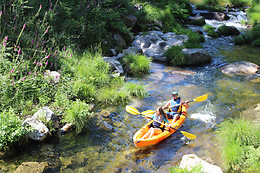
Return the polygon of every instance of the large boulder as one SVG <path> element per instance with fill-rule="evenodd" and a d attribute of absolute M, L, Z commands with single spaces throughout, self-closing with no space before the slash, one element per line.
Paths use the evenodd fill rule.
<path fill-rule="evenodd" d="M 230 64 L 222 66 L 220 69 L 220 71 L 228 76 L 243 75 L 247 75 L 254 74 L 259 70 L 259 66 L 258 65 L 251 62 L 245 61 L 237 61 L 239 62 L 234 62 Z"/>
<path fill-rule="evenodd" d="M 186 169 L 190 170 L 194 167 L 197 166 L 201 166 L 202 168 L 201 167 L 201 172 L 208 173 L 222 173 L 222 172 L 221 168 L 215 165 L 209 163 L 203 160 L 194 154 L 187 154 L 189 155 L 184 155 L 182 158 L 181 162 L 179 166 L 181 168 L 188 168 Z"/>
<path fill-rule="evenodd" d="M 231 17 L 227 16 L 227 14 L 219 12 L 200 12 L 199 15 L 204 17 L 206 19 L 211 19 L 219 21 L 223 21 L 231 19 L 229 18 Z"/>
<path fill-rule="evenodd" d="M 25 162 L 23 163 L 18 167 L 14 173 L 40 173 L 45 172 L 47 167 L 48 167 L 48 163 L 46 162 Z"/>
<path fill-rule="evenodd" d="M 196 48 L 194 49 L 183 49 L 182 51 L 187 57 L 188 61 L 188 65 L 190 65 L 197 66 L 202 65 L 206 63 L 209 63 L 211 61 L 211 57 L 207 51 L 204 49 Z"/>
<path fill-rule="evenodd" d="M 24 122 L 24 124 L 27 124 L 31 126 L 33 130 L 34 131 L 29 132 L 27 135 L 29 138 L 35 141 L 37 141 L 42 142 L 50 133 L 49 129 L 45 126 L 43 122 L 37 118 L 31 117 L 29 118 L 27 118 Z"/>
<path fill-rule="evenodd" d="M 119 77 L 121 73 L 122 75 L 124 72 L 123 68 L 121 64 L 117 59 L 116 57 L 103 57 L 104 61 L 110 64 L 112 68 L 113 73 L 115 73 L 119 75 Z"/>
<path fill-rule="evenodd" d="M 147 35 L 138 35 L 133 42 L 132 45 L 134 47 L 139 51 L 140 49 L 140 52 L 149 57 L 152 57 L 153 60 L 160 61 L 166 61 L 166 59 L 164 56 L 165 51 L 167 51 L 170 47 L 175 46 L 179 46 L 189 39 L 189 37 L 185 35 L 177 35 L 174 33 L 167 33 L 165 34 L 160 31 L 149 31 Z"/>

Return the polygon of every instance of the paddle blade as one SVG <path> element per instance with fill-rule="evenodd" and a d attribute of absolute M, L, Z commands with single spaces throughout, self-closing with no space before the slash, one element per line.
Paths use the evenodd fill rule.
<path fill-rule="evenodd" d="M 197 136 L 184 131 L 180 131 L 184 136 L 191 139 L 195 139 L 196 137 Z"/>
<path fill-rule="evenodd" d="M 148 110 L 140 113 L 143 115 L 144 115 L 148 116 L 154 114 L 156 112 L 153 110 Z"/>
<path fill-rule="evenodd" d="M 207 100 L 208 95 L 206 94 L 201 96 L 200 96 L 194 99 L 193 101 L 198 102 L 204 101 Z"/>
<path fill-rule="evenodd" d="M 135 108 L 131 106 L 127 105 L 126 107 L 126 111 L 131 114 L 136 115 L 141 113 Z"/>

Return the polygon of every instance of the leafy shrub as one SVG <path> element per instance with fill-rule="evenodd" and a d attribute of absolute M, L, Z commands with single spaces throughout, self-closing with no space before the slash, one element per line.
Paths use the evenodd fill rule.
<path fill-rule="evenodd" d="M 249 17 L 250 22 L 254 25 L 256 25 L 260 24 L 260 6 L 259 1 L 255 0 L 253 0 L 253 1 L 248 10 L 247 9 L 247 13 Z"/>
<path fill-rule="evenodd" d="M 17 144 L 24 136 L 26 134 L 30 131 L 30 128 L 22 123 L 22 122 L 17 115 L 16 116 L 14 112 L 11 108 L 9 111 L 5 111 L 0 113 L 0 150 L 4 150 L 8 149 L 5 147 L 15 144 Z"/>
<path fill-rule="evenodd" d="M 123 61 L 127 69 L 128 67 L 129 69 L 128 73 L 132 75 L 141 75 L 148 74 L 150 69 L 151 58 L 149 58 L 143 55 L 135 54 L 129 54 L 124 56 Z"/>
<path fill-rule="evenodd" d="M 230 33 L 230 27 L 226 26 L 227 25 L 223 25 L 219 27 L 218 26 L 218 30 L 220 33 L 221 34 L 225 36 L 228 36 Z"/>
<path fill-rule="evenodd" d="M 210 25 L 206 25 L 202 28 L 208 33 L 208 35 L 214 38 L 218 37 L 220 35 L 214 30 L 216 29 L 212 26 Z"/>
<path fill-rule="evenodd" d="M 252 45 L 255 47 L 260 47 L 260 39 L 258 39 L 254 41 L 253 40 Z"/>
<path fill-rule="evenodd" d="M 254 26 L 252 30 L 250 30 L 245 33 L 238 36 L 234 37 L 234 40 L 235 44 L 252 44 L 252 45 L 257 47 L 259 46 L 258 41 L 259 38 L 260 40 L 260 25 L 255 25 L 257 26 Z"/>
<path fill-rule="evenodd" d="M 248 121 L 243 119 L 236 120 L 226 121 L 219 125 L 219 128 L 216 133 L 221 145 L 222 150 L 222 154 L 225 160 L 225 163 L 228 169 L 236 170 L 251 171 L 255 171 L 260 168 L 260 156 L 258 151 L 260 142 L 260 131 L 259 126 L 255 125 Z"/>
<path fill-rule="evenodd" d="M 249 0 L 229 0 L 229 2 L 230 2 L 232 6 L 237 7 L 243 7 L 251 4 L 251 1 Z"/>
<path fill-rule="evenodd" d="M 186 29 L 180 28 L 177 33 L 180 34 L 184 34 L 188 36 L 190 38 L 185 42 L 184 43 L 184 47 L 189 48 L 200 48 L 202 47 L 200 43 L 205 41 L 205 40 L 204 36 L 194 32 L 190 29 Z"/>
<path fill-rule="evenodd" d="M 239 45 L 243 45 L 247 43 L 247 41 L 244 34 L 238 36 L 236 36 L 232 39 L 234 39 L 235 44 Z"/>
<path fill-rule="evenodd" d="M 76 128 L 76 132 L 79 133 L 86 129 L 88 126 L 88 124 L 90 120 L 92 113 L 89 112 L 90 106 L 85 103 L 84 101 L 76 100 L 71 103 L 70 108 L 69 107 L 66 111 L 65 109 L 64 115 L 63 117 L 65 122 L 72 123 Z"/>
<path fill-rule="evenodd" d="M 201 26 L 205 25 L 205 21 L 204 18 L 200 18 L 200 19 L 189 21 L 189 24 L 197 26 Z"/>
<path fill-rule="evenodd" d="M 127 92 L 123 90 L 121 90 L 119 91 L 112 88 L 105 88 L 100 90 L 99 91 L 99 95 L 98 93 L 97 98 L 98 102 L 103 104 L 110 105 L 117 105 L 121 104 L 126 103 L 131 100 Z"/>
<path fill-rule="evenodd" d="M 183 52 L 182 54 L 182 49 L 184 49 L 180 46 L 174 46 L 170 48 L 165 52 L 165 55 L 169 63 L 177 66 L 186 65 L 188 64 L 188 61 L 186 56 Z"/>
<path fill-rule="evenodd" d="M 145 93 L 145 89 L 143 85 L 134 83 L 133 83 L 128 82 L 124 84 L 123 89 L 124 90 L 126 90 L 129 94 L 129 95 L 137 97 L 141 96 L 141 97 L 146 95 Z"/>

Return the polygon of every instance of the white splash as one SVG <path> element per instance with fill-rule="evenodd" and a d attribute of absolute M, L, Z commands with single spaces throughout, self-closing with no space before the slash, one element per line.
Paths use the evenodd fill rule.
<path fill-rule="evenodd" d="M 215 116 L 210 114 L 211 113 L 195 113 L 191 115 L 190 114 L 190 118 L 199 120 L 203 122 L 209 124 L 207 123 L 214 124 L 216 119 L 216 118 Z"/>
<path fill-rule="evenodd" d="M 202 110 L 196 113 L 191 114 L 190 117 L 191 119 L 195 119 L 207 124 L 209 128 L 210 127 L 214 127 L 216 120 L 216 116 L 213 112 L 212 109 L 213 111 L 213 106 L 208 100 L 206 104 L 202 109 Z"/>

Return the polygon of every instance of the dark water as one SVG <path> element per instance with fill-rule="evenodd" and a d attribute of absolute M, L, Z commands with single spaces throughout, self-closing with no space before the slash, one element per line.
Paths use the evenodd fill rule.
<path fill-rule="evenodd" d="M 141 149 L 136 148 L 133 143 L 132 138 L 135 132 L 145 124 L 147 120 L 139 115 L 131 115 L 125 111 L 126 104 L 118 107 L 106 118 L 113 126 L 113 130 L 105 132 L 92 130 L 80 135 L 76 135 L 72 132 L 47 141 L 44 143 L 35 143 L 27 147 L 18 153 L 13 157 L 8 159 L 0 160 L 0 172 L 12 172 L 23 162 L 47 162 L 49 165 L 47 172 L 167 172 L 170 167 L 178 165 L 183 155 L 193 153 L 202 158 L 209 159 L 215 164 L 221 167 L 222 162 L 216 139 L 214 133 L 219 123 L 230 117 L 237 117 L 246 109 L 260 102 L 260 86 L 259 75 L 246 76 L 228 77 L 224 75 L 219 71 L 219 67 L 224 64 L 231 62 L 243 60 L 250 61 L 259 59 L 259 50 L 246 47 L 237 47 L 233 45 L 230 38 L 225 38 L 221 38 L 212 40 L 210 38 L 203 44 L 213 57 L 212 63 L 201 67 L 187 68 L 183 68 L 168 66 L 158 63 L 152 63 L 151 73 L 141 79 L 127 78 L 128 81 L 143 83 L 146 87 L 148 95 L 146 98 L 134 101 L 128 104 L 133 106 L 141 112 L 150 109 L 154 110 L 159 106 L 163 106 L 170 98 L 172 92 L 177 90 L 184 101 L 193 99 L 204 94 L 208 94 L 208 100 L 203 102 L 192 102 L 188 111 L 188 118 L 180 129 L 196 135 L 196 140 L 188 145 L 182 134 L 177 132 L 157 145 Z"/>

